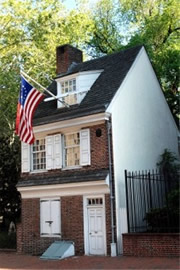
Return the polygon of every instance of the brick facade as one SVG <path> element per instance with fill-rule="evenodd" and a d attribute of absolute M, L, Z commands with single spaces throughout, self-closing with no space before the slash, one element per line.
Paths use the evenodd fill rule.
<path fill-rule="evenodd" d="M 148 256 L 152 257 L 159 256 L 178 257 L 180 253 L 180 241 L 179 234 L 167 233 L 148 233 L 134 233 L 132 234 L 123 234 L 123 255 L 130 256 Z"/>
<path fill-rule="evenodd" d="M 17 229 L 17 249 L 18 253 L 42 254 L 43 251 L 55 240 L 59 240 L 59 238 L 40 237 L 40 199 L 22 199 L 22 207 L 21 224 L 18 224 Z M 75 248 L 76 254 L 80 255 L 84 254 L 84 236 L 83 213 L 83 196 L 69 196 L 65 197 L 61 196 L 61 232 L 63 240 L 72 240 L 75 244 Z M 106 123 L 89 127 L 85 127 L 90 129 L 91 165 L 85 166 L 84 167 L 77 169 L 81 171 L 87 170 L 108 169 L 109 165 L 108 154 L 108 143 Z M 105 197 L 106 221 L 106 225 L 107 251 L 110 255 L 111 231 L 111 224 L 110 201 L 110 195 L 106 193 Z M 35 174 L 23 173 L 22 178 L 28 179 L 28 177 L 32 178 L 32 176 L 37 177 L 45 175 L 52 175 L 58 174 L 58 176 L 71 173 L 69 170 L 65 171 L 60 169 L 56 170 L 51 170 L 47 172 Z M 101 136 L 96 136 L 96 130 L 101 128 Z"/>
<path fill-rule="evenodd" d="M 25 253 L 37 255 L 41 254 L 47 249 L 50 244 L 56 240 L 59 240 L 59 238 L 55 238 L 43 237 L 40 236 L 40 199 L 22 199 L 22 208 L 21 223 L 17 227 L 17 253 Z M 83 207 L 83 196 L 68 196 L 66 197 L 61 197 L 61 226 L 62 240 L 72 240 L 75 244 L 75 249 L 76 255 L 84 255 L 84 242 Z M 106 224 L 106 228 L 107 248 L 108 254 L 110 254 L 111 232 L 110 206 L 110 198 L 109 194 L 105 194 Z"/>
<path fill-rule="evenodd" d="M 91 165 L 85 166 L 79 169 L 74 169 L 73 172 L 77 171 L 92 170 L 103 169 L 107 169 L 109 168 L 108 157 L 108 145 L 107 132 L 106 125 L 104 124 L 99 124 L 101 125 L 97 125 L 90 127 L 85 127 L 90 129 L 90 139 L 91 159 Z M 41 175 L 50 175 L 57 174 L 55 175 L 61 176 L 61 174 L 65 175 L 65 171 L 60 169 L 55 169 L 57 170 L 49 170 L 48 172 L 42 173 L 33 173 L 34 178 L 35 177 L 39 177 Z M 26 173 L 22 173 L 21 176 L 22 180 L 24 178 L 28 180 L 28 177 L 32 178 L 32 174 Z M 96 136 L 96 131 L 97 129 L 101 129 L 102 135 L 99 137 Z M 69 170 L 66 171 L 66 172 L 68 176 Z"/>

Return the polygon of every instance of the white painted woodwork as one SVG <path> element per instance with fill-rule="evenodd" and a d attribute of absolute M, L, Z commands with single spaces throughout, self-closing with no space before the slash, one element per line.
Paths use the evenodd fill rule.
<path fill-rule="evenodd" d="M 40 214 L 41 216 L 40 221 L 41 235 L 44 236 L 51 236 L 55 235 L 59 236 L 60 234 L 60 200 L 58 199 L 44 199 L 40 201 Z"/>
<path fill-rule="evenodd" d="M 37 137 L 38 136 L 45 136 L 51 132 L 55 133 L 59 132 L 62 133 L 71 132 L 75 130 L 83 128 L 89 126 L 87 127 L 104 123 L 105 120 L 109 119 L 110 115 L 110 114 L 106 112 L 104 113 L 99 113 L 97 114 L 80 117 L 75 118 L 52 123 L 45 124 L 37 126 L 34 126 L 33 130 Z"/>
<path fill-rule="evenodd" d="M 56 134 L 58 135 L 47 136 L 46 139 L 46 169 L 48 170 L 60 168 L 62 167 L 62 151 L 61 138 L 61 134 Z"/>
<path fill-rule="evenodd" d="M 98 188 L 94 188 L 94 192 L 90 192 L 92 194 L 83 196 L 83 202 L 84 224 L 84 241 L 85 255 L 106 255 L 107 253 L 106 238 L 106 233 L 105 212 L 105 198 L 104 194 L 99 192 L 103 192 L 102 189 L 97 193 Z"/>
<path fill-rule="evenodd" d="M 56 134 L 58 135 L 54 135 L 54 169 L 57 169 L 62 167 L 62 147 L 61 138 L 61 134 Z"/>
<path fill-rule="evenodd" d="M 112 128 L 113 150 L 114 170 L 116 198 L 116 211 L 118 247 L 118 253 L 122 253 L 122 233 L 127 232 L 126 206 L 125 193 L 125 185 L 124 170 L 137 170 L 152 169 L 156 168 L 156 164 L 164 150 L 166 148 L 178 155 L 178 147 L 177 140 L 178 132 L 174 121 L 155 74 L 148 57 L 144 48 L 142 48 L 120 87 L 106 111 L 112 115 Z"/>
<path fill-rule="evenodd" d="M 53 159 L 54 149 L 54 136 L 48 136 L 45 138 L 46 144 L 46 148 L 45 146 L 46 152 L 46 169 L 49 170 L 53 169 L 54 165 Z"/>
<path fill-rule="evenodd" d="M 48 200 L 44 200 L 40 202 L 41 204 L 40 203 L 41 218 L 40 222 L 42 223 L 40 225 L 41 229 L 41 235 L 50 235 L 51 233 L 51 232 L 50 228 L 49 223 L 45 222 L 51 220 L 50 213 L 50 201 Z"/>
<path fill-rule="evenodd" d="M 53 222 L 51 226 L 51 234 L 56 235 L 60 234 L 60 201 L 58 200 L 51 200 L 51 219 Z"/>
<path fill-rule="evenodd" d="M 89 254 L 92 255 L 103 255 L 105 254 L 104 239 L 104 229 L 103 231 L 104 226 L 103 221 L 104 223 L 103 208 L 101 207 L 89 207 L 88 210 L 88 222 L 89 228 L 88 232 L 89 236 Z"/>
<path fill-rule="evenodd" d="M 84 166 L 86 165 L 90 165 L 90 159 L 91 161 L 90 152 L 90 133 L 89 129 L 84 129 L 80 131 L 80 165 Z"/>
<path fill-rule="evenodd" d="M 21 142 L 21 171 L 24 172 L 29 172 L 30 170 L 30 145 L 23 142 Z"/>
<path fill-rule="evenodd" d="M 49 196 L 53 197 L 54 196 L 59 196 L 59 197 L 63 196 L 67 196 L 86 195 L 93 194 L 95 195 L 100 193 L 104 193 L 108 194 L 109 192 L 109 188 L 105 181 L 106 180 L 99 180 L 97 181 L 92 181 L 76 183 L 61 184 L 51 185 L 30 186 L 24 187 L 19 187 L 17 188 L 18 190 L 21 194 L 22 199 L 31 198 L 43 198 Z"/>

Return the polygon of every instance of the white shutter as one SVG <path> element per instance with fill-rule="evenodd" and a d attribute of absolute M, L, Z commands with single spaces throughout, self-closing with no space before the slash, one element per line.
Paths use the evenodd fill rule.
<path fill-rule="evenodd" d="M 60 200 L 56 199 L 58 200 L 51 200 L 51 218 L 52 222 L 51 227 L 51 233 L 54 235 L 59 235 L 60 233 Z"/>
<path fill-rule="evenodd" d="M 41 203 L 40 207 L 41 219 L 41 225 L 40 223 L 41 233 L 43 235 L 47 235 L 51 234 L 51 227 L 49 223 L 47 222 L 50 221 L 51 221 L 50 212 L 50 201 L 48 200 L 42 200 Z"/>
<path fill-rule="evenodd" d="M 61 168 L 62 166 L 62 155 L 61 150 L 62 152 L 61 139 L 61 134 L 56 134 L 58 135 L 48 136 L 46 138 L 46 169 L 48 170 Z"/>
<path fill-rule="evenodd" d="M 61 134 L 56 134 L 58 135 L 54 135 L 54 169 L 57 169 L 62 167 L 62 156 L 61 149 L 62 151 L 61 138 Z"/>
<path fill-rule="evenodd" d="M 30 145 L 23 142 L 21 142 L 21 171 L 24 172 L 29 172 L 30 170 Z"/>
<path fill-rule="evenodd" d="M 53 167 L 53 156 L 54 152 L 53 154 L 54 150 L 53 152 L 54 146 L 54 136 L 47 136 L 45 142 L 46 140 L 46 169 L 49 170 L 53 169 L 54 165 Z"/>
<path fill-rule="evenodd" d="M 84 166 L 85 165 L 90 165 L 90 157 L 91 159 L 90 154 L 90 134 L 89 129 L 85 129 L 80 131 L 80 165 Z"/>

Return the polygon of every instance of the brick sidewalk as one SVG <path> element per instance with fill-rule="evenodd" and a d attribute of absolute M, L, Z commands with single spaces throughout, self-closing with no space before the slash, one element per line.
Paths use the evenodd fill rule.
<path fill-rule="evenodd" d="M 19 255 L 14 252 L 0 252 L 0 270 L 23 269 L 57 269 L 164 269 L 162 270 L 169 269 L 179 269 L 179 258 L 153 257 L 117 257 L 111 258 L 113 257 L 87 256 L 81 256 L 77 257 L 77 256 L 61 260 L 52 261 L 48 260 L 40 260 L 39 257 L 27 255 Z"/>

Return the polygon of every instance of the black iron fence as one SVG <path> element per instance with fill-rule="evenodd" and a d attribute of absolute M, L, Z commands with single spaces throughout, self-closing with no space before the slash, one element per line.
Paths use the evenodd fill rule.
<path fill-rule="evenodd" d="M 179 183 L 178 176 L 173 176 L 167 172 L 163 172 L 156 170 L 158 171 L 126 172 L 125 170 L 126 197 L 127 211 L 128 228 L 128 232 L 179 232 L 179 191 L 178 193 Z"/>

